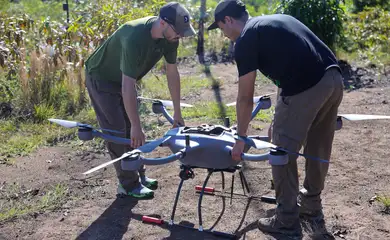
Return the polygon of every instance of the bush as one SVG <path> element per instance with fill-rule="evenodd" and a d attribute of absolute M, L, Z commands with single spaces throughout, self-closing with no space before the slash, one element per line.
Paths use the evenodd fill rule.
<path fill-rule="evenodd" d="M 334 49 L 337 41 L 341 37 L 343 28 L 344 12 L 343 6 L 341 5 L 339 0 L 329 0 L 325 1 L 323 0 L 281 0 L 281 3 L 277 7 L 276 12 L 279 13 L 291 15 L 299 20 L 303 23 L 310 29 L 326 44 L 332 49 Z"/>
<path fill-rule="evenodd" d="M 363 11 L 365 8 L 366 7 L 381 7 L 385 9 L 389 9 L 390 5 L 389 0 L 353 0 L 354 8 L 355 13 Z"/>
<path fill-rule="evenodd" d="M 382 8 L 377 7 L 375 8 L 365 8 L 365 10 L 356 14 L 351 14 L 346 22 L 345 33 L 346 42 L 342 45 L 343 49 L 350 53 L 353 52 L 357 52 L 361 60 L 367 60 L 375 64 L 386 64 L 390 63 L 389 55 L 390 49 L 390 13 Z"/>

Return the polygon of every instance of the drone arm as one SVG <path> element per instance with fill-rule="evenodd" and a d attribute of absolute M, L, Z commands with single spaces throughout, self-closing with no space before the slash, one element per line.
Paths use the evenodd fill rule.
<path fill-rule="evenodd" d="M 107 141 L 119 144 L 127 145 L 126 144 L 130 145 L 131 140 L 130 139 L 118 137 L 102 133 L 94 130 L 92 133 L 94 137 L 99 137 Z"/>
<path fill-rule="evenodd" d="M 172 117 L 168 112 L 164 106 L 162 107 L 163 109 L 163 113 L 162 111 L 163 114 L 169 122 L 173 125 L 174 121 Z"/>
<path fill-rule="evenodd" d="M 261 101 L 259 101 L 256 106 L 252 112 L 251 117 L 251 119 L 252 121 L 260 110 L 263 104 Z"/>
<path fill-rule="evenodd" d="M 253 154 L 243 153 L 242 155 L 242 159 L 248 161 L 265 161 L 269 160 L 269 153 L 259 154 Z M 231 155 L 232 148 L 231 146 L 226 146 L 225 149 L 225 151 L 228 151 Z"/>
<path fill-rule="evenodd" d="M 143 158 L 142 156 L 141 160 L 143 165 L 161 165 L 169 163 L 175 161 L 184 157 L 185 155 L 185 151 L 183 150 L 180 151 L 167 157 L 159 158 Z"/>

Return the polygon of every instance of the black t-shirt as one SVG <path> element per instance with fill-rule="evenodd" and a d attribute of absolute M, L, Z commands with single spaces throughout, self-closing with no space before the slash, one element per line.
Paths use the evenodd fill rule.
<path fill-rule="evenodd" d="M 275 83 L 278 87 L 282 89 L 281 96 L 291 96 L 306 90 L 319 82 L 328 67 L 333 66 L 339 67 L 335 56 L 329 48 L 307 27 L 299 21 L 291 16 L 280 14 L 275 14 L 250 18 L 247 22 L 235 45 L 235 59 L 240 77 L 252 71 L 258 70 Z"/>

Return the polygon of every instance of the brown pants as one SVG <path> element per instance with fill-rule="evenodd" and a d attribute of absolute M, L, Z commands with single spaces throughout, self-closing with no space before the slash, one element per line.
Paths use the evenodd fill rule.
<path fill-rule="evenodd" d="M 297 152 L 304 146 L 304 154 L 330 160 L 334 135 L 338 109 L 343 97 L 343 83 L 341 73 L 335 68 L 330 68 L 326 72 L 320 82 L 311 88 L 297 95 L 284 97 L 280 96 L 277 102 L 275 112 L 272 138 L 275 145 Z M 297 202 L 297 197 L 299 190 L 299 186 L 297 166 L 297 155 L 289 154 L 289 164 L 281 166 L 272 166 L 272 172 L 274 180 L 276 197 L 278 204 L 276 212 L 280 218 L 287 222 L 296 220 L 299 214 Z M 328 171 L 328 164 L 306 158 L 304 187 L 307 191 L 305 207 L 314 211 L 322 209 L 320 196 L 321 192 L 324 188 L 325 177 Z"/>
<path fill-rule="evenodd" d="M 101 128 L 111 129 L 123 132 L 122 134 L 116 133 L 106 133 L 120 137 L 130 138 L 130 131 L 131 125 L 125 110 L 122 97 L 121 88 L 120 86 L 111 84 L 111 83 L 100 80 L 98 75 L 89 75 L 86 71 L 86 84 L 91 101 L 96 114 L 97 120 Z M 119 182 L 128 192 L 139 185 L 139 174 L 144 174 L 145 170 L 144 165 L 137 171 L 128 171 L 122 170 L 120 161 L 114 163 L 114 165 Z M 106 141 L 106 146 L 112 159 L 118 158 L 124 153 L 133 149 L 130 146 L 118 144 Z"/>

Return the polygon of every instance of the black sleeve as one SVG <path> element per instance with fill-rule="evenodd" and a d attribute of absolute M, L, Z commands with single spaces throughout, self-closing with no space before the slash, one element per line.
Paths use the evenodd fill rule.
<path fill-rule="evenodd" d="M 250 72 L 255 71 L 258 69 L 258 43 L 256 35 L 252 34 L 247 34 L 237 41 L 235 47 L 234 53 L 235 59 L 240 77 Z"/>

